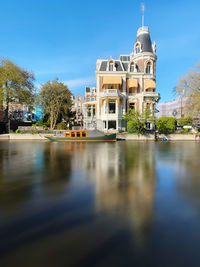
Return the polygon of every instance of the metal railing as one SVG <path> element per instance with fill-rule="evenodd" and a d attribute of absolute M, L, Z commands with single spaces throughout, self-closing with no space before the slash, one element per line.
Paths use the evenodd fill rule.
<path fill-rule="evenodd" d="M 157 92 L 143 92 L 143 95 L 146 96 L 159 96 L 159 93 Z"/>
<path fill-rule="evenodd" d="M 120 90 L 118 89 L 105 89 L 104 88 L 103 95 L 108 96 L 120 96 L 121 94 Z"/>

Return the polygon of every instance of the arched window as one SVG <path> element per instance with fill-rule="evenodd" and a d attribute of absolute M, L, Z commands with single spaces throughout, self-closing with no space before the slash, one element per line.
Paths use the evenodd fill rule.
<path fill-rule="evenodd" d="M 149 61 L 146 66 L 146 73 L 150 74 L 151 72 L 151 63 Z"/>
<path fill-rule="evenodd" d="M 140 53 L 140 45 L 138 43 L 135 47 L 135 52 L 136 54 Z"/>
<path fill-rule="evenodd" d="M 130 68 L 130 72 L 134 72 L 134 63 L 131 63 Z"/>
<path fill-rule="evenodd" d="M 114 66 L 113 62 L 109 62 L 109 71 L 113 71 L 114 70 Z"/>

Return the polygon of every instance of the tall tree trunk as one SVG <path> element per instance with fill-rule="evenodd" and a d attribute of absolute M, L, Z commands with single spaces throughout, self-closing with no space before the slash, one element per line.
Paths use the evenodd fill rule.
<path fill-rule="evenodd" d="M 7 96 L 6 103 L 5 113 L 4 117 L 6 129 L 6 133 L 9 133 L 9 129 L 10 131 L 9 127 L 10 129 L 9 124 L 9 100 Z"/>

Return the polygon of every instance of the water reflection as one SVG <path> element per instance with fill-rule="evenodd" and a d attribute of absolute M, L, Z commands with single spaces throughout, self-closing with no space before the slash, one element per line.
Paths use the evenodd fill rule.
<path fill-rule="evenodd" d="M 142 143 L 128 143 L 123 142 L 119 143 L 113 144 L 106 143 L 101 145 L 97 144 L 91 146 L 88 144 L 82 156 L 82 161 L 78 160 L 80 168 L 86 172 L 86 176 L 95 182 L 95 195 L 96 208 L 98 212 L 105 213 L 109 216 L 114 217 L 116 220 L 126 222 L 133 229 L 134 233 L 139 241 L 144 241 L 150 230 L 154 214 L 153 210 L 154 192 L 156 177 L 155 170 L 154 147 L 153 143 L 148 144 Z"/>
<path fill-rule="evenodd" d="M 191 142 L 186 143 L 180 142 L 175 143 L 131 142 L 103 143 L 68 143 L 28 142 L 0 142 L 0 266 L 37 266 L 41 267 L 68 266 L 134 266 L 163 266 L 199 266 L 200 226 L 199 200 L 200 188 L 199 161 L 200 154 L 199 143 Z"/>
<path fill-rule="evenodd" d="M 29 200 L 37 200 L 45 194 L 47 195 L 58 194 L 65 191 L 70 178 L 71 170 L 71 158 L 68 151 L 62 146 L 56 148 L 56 144 L 51 146 L 46 142 L 42 143 L 32 142 L 10 142 L 8 146 L 5 142 L 1 142 L 0 147 L 0 208 L 6 211 L 9 209 L 16 209 L 17 206 L 25 203 Z"/>
<path fill-rule="evenodd" d="M 168 145 L 168 155 L 171 154 L 171 160 L 173 163 L 175 170 L 174 174 L 175 176 L 174 180 L 176 184 L 177 189 L 180 195 L 189 202 L 192 207 L 200 211 L 200 197 L 199 199 L 200 191 L 200 176 L 199 167 L 200 147 L 200 143 L 192 143 L 190 144 L 181 142 L 175 145 L 177 146 Z M 163 150 L 158 151 L 163 153 Z"/>

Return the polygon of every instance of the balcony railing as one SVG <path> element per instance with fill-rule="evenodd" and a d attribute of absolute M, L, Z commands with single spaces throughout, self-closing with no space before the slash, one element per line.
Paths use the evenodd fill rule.
<path fill-rule="evenodd" d="M 103 94 L 103 96 L 121 96 L 120 90 L 118 89 L 104 89 Z"/>
<path fill-rule="evenodd" d="M 136 96 L 138 94 L 136 93 L 127 93 L 129 97 L 130 96 Z"/>
<path fill-rule="evenodd" d="M 143 95 L 146 96 L 153 96 L 158 97 L 161 95 L 157 92 L 143 92 Z"/>

